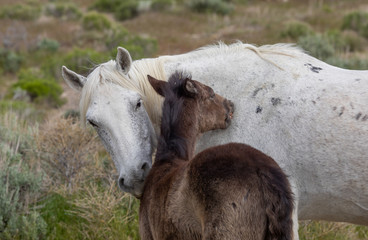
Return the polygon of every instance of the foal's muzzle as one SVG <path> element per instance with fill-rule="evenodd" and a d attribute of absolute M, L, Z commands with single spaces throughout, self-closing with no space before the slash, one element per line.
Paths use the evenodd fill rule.
<path fill-rule="evenodd" d="M 231 124 L 231 120 L 232 120 L 235 107 L 234 106 L 233 102 L 229 100 L 225 99 L 224 101 L 224 105 L 227 111 L 225 122 L 226 122 L 226 128 Z"/>

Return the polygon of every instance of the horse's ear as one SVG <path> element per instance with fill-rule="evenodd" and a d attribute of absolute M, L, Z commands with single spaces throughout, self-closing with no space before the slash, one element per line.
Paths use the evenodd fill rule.
<path fill-rule="evenodd" d="M 79 91 L 83 88 L 84 85 L 87 80 L 87 78 L 72 71 L 67 68 L 68 67 L 62 66 L 62 75 L 67 84 L 73 89 Z"/>
<path fill-rule="evenodd" d="M 190 79 L 186 79 L 185 88 L 186 92 L 190 94 L 188 95 L 192 95 L 192 96 L 197 94 L 198 92 L 197 87 L 196 89 L 196 84 L 192 81 Z"/>
<path fill-rule="evenodd" d="M 132 59 L 129 53 L 125 48 L 119 47 L 117 48 L 116 65 L 116 66 L 118 70 L 123 72 L 126 75 L 129 71 L 132 63 Z"/>
<path fill-rule="evenodd" d="M 164 89 L 167 83 L 167 82 L 160 80 L 156 79 L 153 77 L 149 75 L 147 75 L 149 81 L 151 85 L 158 94 L 164 97 L 164 93 L 163 89 Z"/>

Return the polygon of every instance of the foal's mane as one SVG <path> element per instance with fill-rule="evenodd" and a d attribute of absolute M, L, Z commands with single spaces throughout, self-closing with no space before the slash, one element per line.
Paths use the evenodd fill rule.
<path fill-rule="evenodd" d="M 175 157 L 183 159 L 188 159 L 187 142 L 184 138 L 180 136 L 179 130 L 183 127 L 181 123 L 182 119 L 181 112 L 182 114 L 185 99 L 189 97 L 184 95 L 185 84 L 187 81 L 187 79 L 191 79 L 191 75 L 178 71 L 173 74 L 169 77 L 168 83 L 163 90 L 163 94 L 165 98 L 162 109 L 161 130 L 161 134 L 158 139 L 158 146 L 155 161 L 169 160 Z"/>

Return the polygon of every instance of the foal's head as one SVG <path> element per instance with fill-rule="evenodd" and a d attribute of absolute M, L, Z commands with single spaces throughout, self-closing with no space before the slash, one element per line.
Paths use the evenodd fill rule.
<path fill-rule="evenodd" d="M 190 78 L 191 77 L 180 72 L 176 72 L 169 78 L 168 82 L 158 80 L 148 75 L 149 82 L 158 94 L 165 97 L 164 107 L 164 111 L 163 115 L 168 115 L 167 111 L 175 115 L 180 115 L 180 120 L 183 124 L 190 122 L 196 126 L 191 125 L 191 127 L 196 127 L 198 133 L 204 133 L 204 132 L 216 129 L 224 129 L 228 127 L 231 121 L 232 115 L 234 110 L 234 106 L 232 102 L 215 93 L 212 88 Z"/>
<path fill-rule="evenodd" d="M 166 141 L 166 145 L 176 145 L 172 142 L 186 140 L 187 141 L 186 148 L 182 151 L 176 150 L 177 156 L 182 158 L 186 158 L 190 157 L 194 149 L 190 147 L 191 144 L 200 133 L 216 129 L 224 129 L 228 127 L 231 121 L 232 115 L 234 110 L 234 106 L 232 102 L 215 93 L 210 87 L 203 84 L 180 72 L 176 72 L 169 78 L 168 82 L 158 80 L 148 75 L 149 81 L 156 92 L 165 98 L 163 109 L 161 128 L 161 136 Z M 177 152 L 186 152 L 190 152 L 184 155 Z"/>

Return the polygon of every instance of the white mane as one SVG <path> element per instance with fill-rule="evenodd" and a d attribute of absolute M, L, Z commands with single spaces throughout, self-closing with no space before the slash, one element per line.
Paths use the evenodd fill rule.
<path fill-rule="evenodd" d="M 133 62 L 128 75 L 124 75 L 117 70 L 115 61 L 111 60 L 96 67 L 88 77 L 88 79 L 84 87 L 83 86 L 80 102 L 80 108 L 82 124 L 85 124 L 85 118 L 87 110 L 89 106 L 92 94 L 99 84 L 103 84 L 112 83 L 137 92 L 141 95 L 146 110 L 152 122 L 160 122 L 160 119 L 155 119 L 161 116 L 162 97 L 156 93 L 147 80 L 147 76 L 148 74 L 158 79 L 164 80 L 166 81 L 162 63 L 159 59 L 141 59 Z"/>
<path fill-rule="evenodd" d="M 217 44 L 208 45 L 197 49 L 193 51 L 188 54 L 188 53 L 180 55 L 181 58 L 185 56 L 189 58 L 202 57 L 206 57 L 210 58 L 222 54 L 231 54 L 244 52 L 244 50 L 248 50 L 252 51 L 258 55 L 262 59 L 276 66 L 281 70 L 284 69 L 266 57 L 265 54 L 271 54 L 282 55 L 290 57 L 296 57 L 297 55 L 304 54 L 303 50 L 294 44 L 286 43 L 280 43 L 272 45 L 265 45 L 258 47 L 254 45 L 250 44 L 245 44 L 240 41 L 229 45 L 222 42 L 218 42 Z"/>
<path fill-rule="evenodd" d="M 146 78 L 148 74 L 158 79 L 167 81 L 164 71 L 163 64 L 167 58 L 176 57 L 174 56 L 165 56 L 154 59 L 144 59 L 134 61 L 128 75 L 124 75 L 117 70 L 115 61 L 111 60 L 96 67 L 88 77 L 88 80 L 83 88 L 80 102 L 81 122 L 85 125 L 85 118 L 88 107 L 90 103 L 91 96 L 99 84 L 113 83 L 137 92 L 141 95 L 147 112 L 153 124 L 154 123 L 159 123 L 161 116 L 162 97 L 157 94 L 150 85 Z M 220 54 L 230 54 L 240 52 L 246 50 L 250 50 L 256 53 L 259 57 L 283 70 L 280 66 L 268 59 L 264 54 L 275 54 L 293 57 L 304 52 L 293 44 L 284 44 L 266 45 L 258 47 L 250 44 L 245 44 L 239 42 L 229 45 L 220 42 L 216 44 L 206 46 L 185 54 L 180 55 L 180 57 L 185 56 L 189 58 L 193 58 L 206 56 L 209 57 L 216 56 Z"/>
<path fill-rule="evenodd" d="M 194 51 L 206 50 L 209 56 L 213 56 L 221 53 L 223 54 L 237 52 L 241 51 L 245 49 L 251 50 L 259 54 L 277 54 L 289 56 L 292 56 L 298 53 L 303 53 L 303 50 L 302 50 L 294 44 L 286 43 L 281 43 L 270 45 L 265 45 L 258 47 L 254 45 L 250 44 L 245 44 L 240 41 L 229 45 L 227 45 L 221 41 L 216 44 L 205 46 Z"/>

